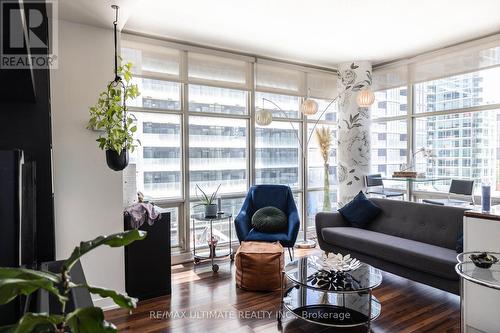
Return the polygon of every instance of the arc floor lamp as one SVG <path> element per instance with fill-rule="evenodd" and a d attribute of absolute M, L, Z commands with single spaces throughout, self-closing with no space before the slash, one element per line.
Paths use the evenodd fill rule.
<path fill-rule="evenodd" d="M 272 122 L 272 111 L 264 107 L 266 102 L 275 106 L 278 110 L 289 122 L 294 132 L 300 147 L 302 158 L 302 179 L 304 190 L 304 195 L 307 198 L 307 185 L 306 181 L 307 173 L 307 163 L 306 156 L 308 147 L 313 134 L 317 125 L 331 105 L 346 93 L 355 87 L 358 92 L 356 100 L 359 107 L 370 107 L 375 100 L 374 93 L 370 90 L 368 85 L 364 82 L 360 82 L 348 87 L 342 91 L 333 99 L 329 103 L 321 113 L 315 122 L 310 134 L 309 133 L 305 142 L 303 142 L 295 128 L 293 123 L 284 110 L 276 103 L 266 98 L 262 98 L 262 107 L 256 111 L 255 122 L 261 126 L 269 126 Z M 300 106 L 300 112 L 305 116 L 310 116 L 315 115 L 318 111 L 318 105 L 316 101 L 310 98 L 308 93 L 307 97 Z M 317 245 L 313 239 L 307 239 L 307 216 L 303 216 L 303 239 L 296 242 L 296 247 L 301 248 L 313 248 Z M 303 215 L 307 215 L 307 199 L 304 202 Z"/>

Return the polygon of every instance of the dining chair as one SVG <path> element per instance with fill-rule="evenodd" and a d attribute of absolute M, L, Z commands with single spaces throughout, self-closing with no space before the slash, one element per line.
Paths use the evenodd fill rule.
<path fill-rule="evenodd" d="M 374 194 L 383 196 L 385 198 L 397 197 L 401 196 L 404 199 L 404 193 L 402 192 L 388 190 L 384 188 L 384 186 L 381 174 L 373 174 L 365 176 L 365 182 L 367 189 L 365 194 Z"/>
<path fill-rule="evenodd" d="M 448 198 L 444 199 L 424 199 L 423 202 L 430 204 L 450 206 L 457 206 L 474 205 L 474 198 L 473 194 L 474 180 L 462 180 L 452 179 L 448 194 Z M 455 199 L 452 198 L 452 195 L 470 196 L 470 201 Z"/>

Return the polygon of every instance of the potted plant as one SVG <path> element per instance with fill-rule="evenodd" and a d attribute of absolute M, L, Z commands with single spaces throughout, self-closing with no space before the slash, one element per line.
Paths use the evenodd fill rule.
<path fill-rule="evenodd" d="M 100 94 L 96 105 L 90 108 L 90 117 L 87 128 L 95 130 L 102 131 L 97 140 L 100 148 L 106 151 L 106 162 L 111 169 L 117 171 L 123 170 L 128 164 L 129 158 L 129 151 L 133 151 L 139 142 L 141 141 L 134 139 L 133 135 L 137 128 L 133 123 L 134 119 L 127 114 L 126 100 L 135 98 L 140 95 L 137 85 L 131 83 L 132 79 L 131 69 L 133 64 L 129 62 L 117 68 L 117 78 L 107 86 L 107 90 Z"/>
<path fill-rule="evenodd" d="M 331 211 L 330 195 L 329 172 L 329 156 L 332 143 L 332 131 L 328 127 L 324 127 L 318 128 L 315 130 L 316 136 L 319 146 L 320 153 L 323 159 L 324 165 L 324 184 L 323 207 L 323 211 Z"/>
<path fill-rule="evenodd" d="M 201 189 L 199 185 L 196 185 L 196 194 L 201 203 L 196 205 L 194 207 L 202 205 L 205 207 L 205 216 L 208 217 L 213 217 L 217 216 L 218 207 L 217 206 L 214 202 L 215 200 L 221 184 L 219 184 L 215 192 L 214 192 L 209 196 Z M 199 195 L 198 194 L 198 190 L 201 192 L 201 196 Z"/>
<path fill-rule="evenodd" d="M 82 242 L 75 248 L 70 256 L 64 263 L 59 274 L 48 272 L 20 268 L 0 267 L 0 305 L 8 303 L 21 295 L 28 296 L 41 289 L 55 296 L 61 304 L 61 313 L 57 314 L 51 313 L 34 313 L 26 312 L 16 324 L 0 328 L 0 332 L 17 332 L 30 333 L 41 332 L 48 333 L 81 332 L 104 333 L 117 332 L 116 327 L 105 320 L 103 310 L 97 307 L 78 308 L 70 312 L 65 310 L 70 298 L 70 292 L 75 288 L 84 288 L 93 294 L 97 294 L 104 298 L 109 297 L 120 307 L 128 309 L 135 308 L 137 299 L 120 294 L 115 291 L 93 286 L 86 284 L 77 284 L 72 281 L 69 273 L 74 264 L 85 254 L 102 245 L 113 247 L 125 246 L 137 240 L 143 240 L 146 236 L 146 232 L 137 230 L 131 230 L 107 236 L 100 236 L 90 241 Z"/>

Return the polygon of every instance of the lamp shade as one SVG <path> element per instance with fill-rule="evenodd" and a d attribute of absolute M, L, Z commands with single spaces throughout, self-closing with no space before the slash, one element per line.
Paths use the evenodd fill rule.
<path fill-rule="evenodd" d="M 260 109 L 256 111 L 255 120 L 256 123 L 261 126 L 266 126 L 272 123 L 272 112 L 269 110 L 264 109 Z"/>
<path fill-rule="evenodd" d="M 311 99 L 307 98 L 301 105 L 300 110 L 304 115 L 308 115 L 308 116 L 316 114 L 318 110 L 318 106 L 317 102 Z"/>
<path fill-rule="evenodd" d="M 359 107 L 369 107 L 373 104 L 375 100 L 375 96 L 373 92 L 369 89 L 365 89 L 367 90 L 362 90 L 358 92 L 356 99 L 357 103 Z"/>

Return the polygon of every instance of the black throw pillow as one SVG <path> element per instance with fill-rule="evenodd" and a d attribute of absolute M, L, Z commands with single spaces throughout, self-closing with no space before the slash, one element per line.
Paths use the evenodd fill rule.
<path fill-rule="evenodd" d="M 365 227 L 378 216 L 381 211 L 381 209 L 369 200 L 361 190 L 351 201 L 343 207 L 339 209 L 339 213 L 354 227 L 364 228 Z"/>

